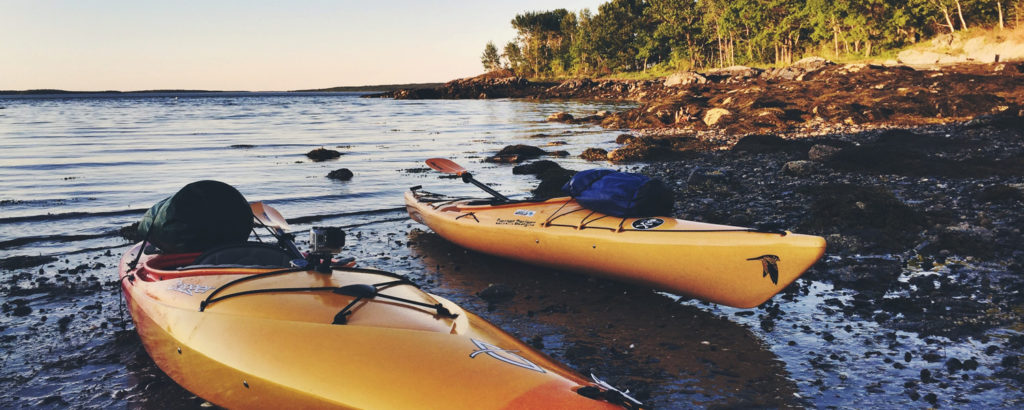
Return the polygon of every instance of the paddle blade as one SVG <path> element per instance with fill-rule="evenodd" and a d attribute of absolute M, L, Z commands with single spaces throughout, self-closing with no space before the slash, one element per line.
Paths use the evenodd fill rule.
<path fill-rule="evenodd" d="M 458 164 L 450 160 L 443 158 L 432 158 L 425 161 L 428 166 L 433 169 L 442 172 L 452 174 L 460 176 L 468 171 Z"/>
<path fill-rule="evenodd" d="M 275 228 L 285 231 L 290 230 L 290 227 L 285 218 L 274 208 L 261 202 L 255 202 L 250 204 L 254 216 L 259 222 L 268 227 Z"/>

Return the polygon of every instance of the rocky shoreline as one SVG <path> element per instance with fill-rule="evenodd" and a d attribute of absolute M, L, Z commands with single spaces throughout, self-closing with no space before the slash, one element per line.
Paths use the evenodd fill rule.
<path fill-rule="evenodd" d="M 905 66 L 839 65 L 820 59 L 804 59 L 791 67 L 769 70 L 735 67 L 704 73 L 682 73 L 661 81 L 571 80 L 554 85 L 484 78 L 448 83 L 434 94 L 438 98 L 491 98 L 499 96 L 536 99 L 558 98 L 639 102 L 637 108 L 617 113 L 601 112 L 581 119 L 565 113 L 554 113 L 547 121 L 596 124 L 626 132 L 616 140 L 622 146 L 610 152 L 595 148 L 577 154 L 599 166 L 644 162 L 641 172 L 664 181 L 676 190 L 676 217 L 715 223 L 783 229 L 824 236 L 829 244 L 827 256 L 781 298 L 763 305 L 762 327 L 774 327 L 787 297 L 807 293 L 810 282 L 824 282 L 853 295 L 849 300 L 829 299 L 826 314 L 872 321 L 888 329 L 945 338 L 955 343 L 980 343 L 998 366 L 989 370 L 991 377 L 1019 387 L 1024 384 L 1024 335 L 1020 335 L 1024 309 L 1024 149 L 1024 62 L 915 68 Z M 552 196 L 572 173 L 548 158 L 516 166 L 512 173 L 537 175 L 541 181 L 536 196 Z M 928 357 L 945 362 L 946 372 L 932 371 L 904 384 L 908 395 L 917 401 L 918 384 L 955 383 L 959 371 L 977 369 L 978 357 Z M 534 153 L 500 162 L 525 162 L 540 157 L 536 147 L 510 146 L 499 155 L 504 159 L 518 152 Z M 495 91 L 499 84 L 521 84 L 520 92 Z M 817 365 L 827 368 L 834 358 L 821 357 Z M 927 353 L 907 351 L 907 360 Z M 394 94 L 393 98 L 418 98 L 407 94 Z"/>

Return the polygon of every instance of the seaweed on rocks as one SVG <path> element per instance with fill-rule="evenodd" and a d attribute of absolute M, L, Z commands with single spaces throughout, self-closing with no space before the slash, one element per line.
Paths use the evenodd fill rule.
<path fill-rule="evenodd" d="M 907 243 L 913 243 L 928 222 L 924 216 L 894 196 L 892 192 L 882 186 L 863 186 L 847 184 L 827 184 L 805 189 L 814 200 L 808 205 L 808 216 L 800 226 L 803 230 L 825 235 L 840 234 L 847 237 L 856 236 L 863 244 L 857 250 L 868 251 L 897 251 L 905 248 Z"/>

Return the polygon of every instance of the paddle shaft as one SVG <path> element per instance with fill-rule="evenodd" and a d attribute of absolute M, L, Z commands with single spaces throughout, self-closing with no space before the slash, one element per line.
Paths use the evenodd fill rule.
<path fill-rule="evenodd" d="M 462 177 L 463 181 L 467 183 L 471 183 L 483 190 L 489 194 L 502 201 L 509 201 L 508 198 L 473 178 L 470 172 L 463 172 L 460 176 Z"/>

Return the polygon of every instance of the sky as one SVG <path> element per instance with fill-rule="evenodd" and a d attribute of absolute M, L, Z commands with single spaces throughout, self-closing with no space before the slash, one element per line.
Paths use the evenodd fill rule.
<path fill-rule="evenodd" d="M 467 0 L 435 1 L 362 0 L 200 1 L 184 0 L 168 1 L 0 0 L 0 90 L 57 89 L 76 91 L 179 89 L 278 91 L 364 85 L 437 82 L 478 75 L 484 71 L 479 59 L 488 40 L 500 47 L 516 36 L 510 22 L 518 13 L 564 8 L 571 11 L 596 10 L 602 0 L 515 1 Z"/>

